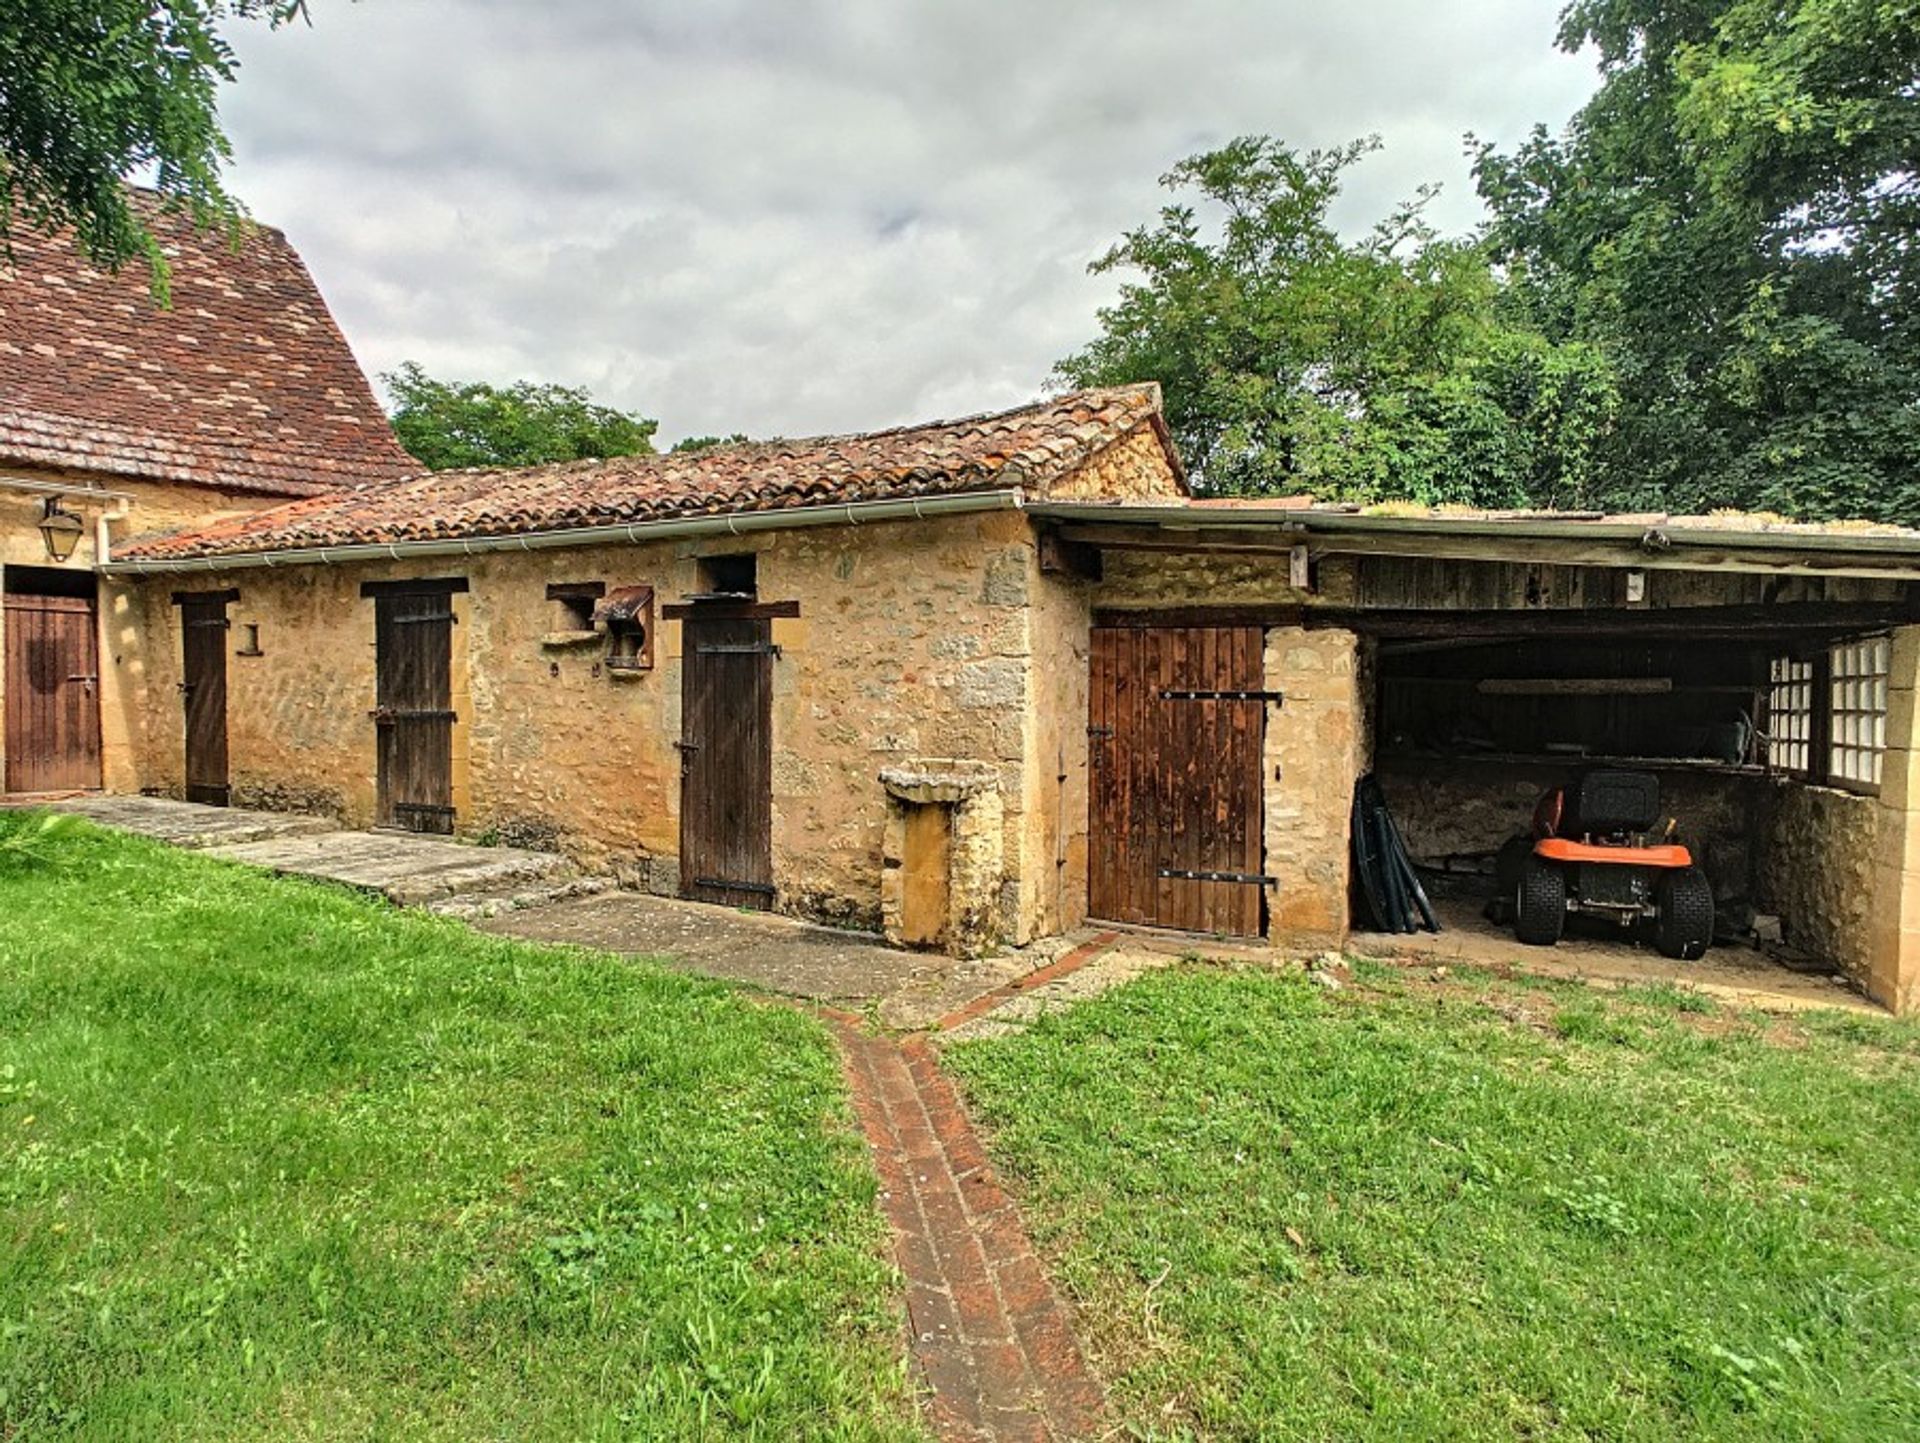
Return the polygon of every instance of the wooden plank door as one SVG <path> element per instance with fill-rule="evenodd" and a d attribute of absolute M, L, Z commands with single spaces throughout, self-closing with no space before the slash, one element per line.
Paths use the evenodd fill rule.
<path fill-rule="evenodd" d="M 728 619 L 689 616 L 683 621 L 682 694 L 681 889 L 686 897 L 744 907 L 770 908 L 775 900 L 771 856 L 771 802 L 772 780 L 771 713 L 773 648 L 770 621 L 762 618 Z"/>
<path fill-rule="evenodd" d="M 185 716 L 185 794 L 188 801 L 224 806 L 230 801 L 227 708 L 228 594 L 214 593 L 205 595 L 182 594 L 178 599 L 181 609 L 183 676 L 181 686 Z"/>
<path fill-rule="evenodd" d="M 1102 628 L 1092 632 L 1089 733 L 1089 911 L 1101 919 L 1204 933 L 1257 936 L 1263 929 L 1262 823 L 1262 761 L 1266 707 L 1276 699 L 1263 692 L 1263 634 L 1259 627 Z"/>
<path fill-rule="evenodd" d="M 456 715 L 451 704 L 452 601 L 447 586 L 376 592 L 376 706 L 378 818 L 381 825 L 417 832 L 451 834 L 455 818 L 452 800 L 452 730 Z"/>
<path fill-rule="evenodd" d="M 95 605 L 90 596 L 7 594 L 4 606 L 5 650 L 5 786 L 11 792 L 40 792 L 98 788 L 101 784 L 101 741 L 98 699 L 98 652 Z"/>

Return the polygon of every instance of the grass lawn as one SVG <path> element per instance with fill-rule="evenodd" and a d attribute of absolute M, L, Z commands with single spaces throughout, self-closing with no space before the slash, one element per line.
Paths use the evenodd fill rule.
<path fill-rule="evenodd" d="M 40 844 L 37 863 L 4 849 L 33 819 L 0 814 L 0 1439 L 916 1439 L 870 1177 L 848 1117 L 831 1041 L 811 1019 L 641 964 L 481 937 L 457 925 L 85 828 Z"/>
<path fill-rule="evenodd" d="M 1672 988 L 1619 994 L 1457 975 L 1446 984 L 1364 963 L 1356 985 L 1332 996 L 1298 976 L 1197 967 L 1156 974 L 1017 1036 L 954 1048 L 946 1057 L 993 1134 L 991 1149 L 1027 1200 L 1027 1220 L 1072 1292 L 1121 1408 L 1141 1436 L 1214 1439 L 1507 1437 L 1888 1439 L 1920 1436 L 1920 1028 L 1833 1013 L 1785 1023 L 1725 1011 Z"/>

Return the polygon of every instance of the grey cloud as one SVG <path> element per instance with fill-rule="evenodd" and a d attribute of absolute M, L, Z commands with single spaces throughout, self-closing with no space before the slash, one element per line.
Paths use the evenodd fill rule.
<path fill-rule="evenodd" d="M 1115 282 L 1085 275 L 1086 263 L 1162 202 L 1155 178 L 1181 156 L 1239 133 L 1270 132 L 1312 146 L 1379 131 L 1387 148 L 1363 167 L 1339 214 L 1361 228 L 1428 179 L 1447 184 L 1435 219 L 1459 229 L 1479 218 L 1460 147 L 1464 130 L 1512 140 L 1536 119 L 1558 124 L 1591 88 L 1591 67 L 1551 50 L 1552 9 L 1529 0 L 1444 5 L 1398 0 L 1335 7 L 1297 3 L 945 0 L 704 0 L 699 4 L 481 0 L 321 0 L 312 27 L 240 34 L 241 80 L 226 102 L 239 193 L 302 250 L 369 370 L 415 357 L 439 374 L 586 384 L 604 399 L 661 417 L 664 436 L 737 430 L 784 435 L 860 428 L 1014 402 L 1035 394 L 1055 359 L 1084 341 Z"/>

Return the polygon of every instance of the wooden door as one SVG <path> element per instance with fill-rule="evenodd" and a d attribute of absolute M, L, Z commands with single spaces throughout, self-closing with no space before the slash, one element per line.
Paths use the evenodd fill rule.
<path fill-rule="evenodd" d="M 773 647 L 769 620 L 694 617 L 684 619 L 682 679 L 681 888 L 686 897 L 744 907 L 770 908 L 774 901 L 771 855 L 771 712 Z"/>
<path fill-rule="evenodd" d="M 40 792 L 98 788 L 101 784 L 101 748 L 98 697 L 98 653 L 95 608 L 92 596 L 7 594 L 4 603 L 5 653 L 5 786 L 11 792 Z"/>
<path fill-rule="evenodd" d="M 381 825 L 417 832 L 452 833 L 455 816 L 452 800 L 452 730 L 456 717 L 451 705 L 452 604 L 448 586 L 428 584 L 432 589 L 388 589 L 375 593 L 377 700 L 374 716 L 377 737 L 378 819 Z"/>
<path fill-rule="evenodd" d="M 188 801 L 224 806 L 230 801 L 227 714 L 228 594 L 220 593 L 197 595 L 187 593 L 177 597 L 181 608 L 183 675 L 181 687 L 185 714 L 185 794 Z"/>
<path fill-rule="evenodd" d="M 1262 760 L 1266 706 L 1278 699 L 1263 692 L 1263 636 L 1259 627 L 1102 628 L 1092 632 L 1089 737 L 1089 910 L 1101 919 L 1204 933 L 1255 936 L 1263 931 Z"/>

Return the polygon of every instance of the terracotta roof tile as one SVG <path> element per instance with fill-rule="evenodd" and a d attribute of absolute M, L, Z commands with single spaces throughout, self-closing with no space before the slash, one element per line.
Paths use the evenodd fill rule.
<path fill-rule="evenodd" d="M 255 227 L 236 251 L 221 234 L 197 232 L 184 218 L 161 211 L 149 192 L 134 193 L 172 268 L 172 308 L 162 311 L 149 299 L 147 267 L 137 261 L 114 276 L 87 266 L 66 235 L 14 234 L 12 268 L 0 263 L 0 461 L 296 497 L 418 469 L 403 451 L 303 263 L 277 230 Z"/>
<path fill-rule="evenodd" d="M 684 516 L 736 514 L 822 504 L 853 503 L 1019 487 L 1037 498 L 1102 450 L 1148 425 L 1168 448 L 1157 385 L 1139 385 L 1068 394 L 1014 410 L 864 434 L 712 447 L 702 451 L 563 463 L 529 468 L 440 471 L 292 503 L 192 531 L 132 543 L 120 553 L 124 560 L 160 560 L 363 544 L 464 539 L 635 523 Z"/>

